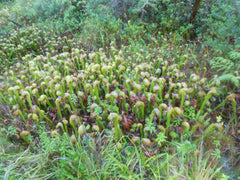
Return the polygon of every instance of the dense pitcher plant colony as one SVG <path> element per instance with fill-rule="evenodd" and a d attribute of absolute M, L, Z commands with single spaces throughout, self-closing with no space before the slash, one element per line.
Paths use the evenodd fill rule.
<path fill-rule="evenodd" d="M 129 45 L 117 49 L 113 41 L 107 50 L 100 49 L 91 53 L 83 49 L 79 41 L 65 37 L 51 37 L 48 33 L 32 27 L 30 27 L 12 35 L 9 39 L 0 38 L 0 53 L 2 57 L 18 61 L 2 68 L 2 72 L 0 84 L 0 95 L 4 102 L 12 107 L 14 118 L 10 119 L 4 119 L 4 124 L 14 126 L 16 133 L 8 135 L 10 138 L 30 144 L 36 143 L 33 138 L 37 136 L 36 128 L 39 124 L 44 122 L 52 137 L 61 136 L 65 133 L 69 134 L 70 140 L 74 143 L 81 140 L 82 136 L 93 138 L 101 134 L 107 129 L 113 131 L 115 142 L 127 141 L 131 144 L 142 144 L 146 147 L 164 148 L 168 141 L 184 139 L 197 142 L 209 135 L 213 135 L 223 130 L 223 122 L 211 119 L 210 114 L 213 110 L 211 106 L 211 98 L 217 94 L 217 87 L 221 82 L 207 83 L 206 69 L 201 73 L 184 74 L 184 69 L 188 61 L 188 55 L 179 47 L 178 54 L 182 55 L 178 59 L 170 58 L 161 50 L 159 44 L 148 47 L 140 48 Z M 235 95 L 231 93 L 223 103 L 230 101 L 234 110 L 233 124 L 237 122 L 237 117 Z"/>

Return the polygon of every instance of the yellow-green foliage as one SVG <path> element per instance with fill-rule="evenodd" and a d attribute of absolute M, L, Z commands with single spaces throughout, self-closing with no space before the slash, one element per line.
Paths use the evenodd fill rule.
<path fill-rule="evenodd" d="M 185 117 L 185 121 L 195 119 L 191 124 L 192 128 L 195 124 L 202 123 L 210 105 L 209 99 L 215 94 L 216 88 L 210 84 L 209 89 L 205 89 L 206 78 L 200 76 L 196 74 L 191 74 L 189 78 L 180 69 L 187 63 L 187 59 L 181 58 L 181 63 L 176 60 L 168 61 L 166 55 L 162 53 L 157 44 L 155 48 L 124 46 L 119 51 L 112 41 L 109 51 L 105 52 L 101 49 L 93 52 L 89 52 L 81 49 L 76 39 L 70 39 L 58 37 L 37 29 L 30 27 L 15 34 L 11 37 L 11 41 L 5 38 L 0 39 L 3 45 L 1 51 L 6 54 L 13 51 L 15 58 L 20 57 L 21 61 L 5 69 L 2 79 L 0 91 L 4 100 L 11 104 L 14 115 L 22 121 L 21 126 L 21 132 L 30 132 L 31 128 L 36 128 L 40 122 L 46 122 L 51 129 L 61 122 L 63 122 L 66 131 L 77 136 L 77 130 L 82 124 L 87 127 L 87 133 L 97 133 L 109 128 L 115 132 L 116 139 L 121 138 L 121 129 L 125 134 L 129 134 L 132 123 L 137 123 L 139 128 L 130 131 L 138 136 L 142 135 L 149 142 L 154 141 L 158 133 L 164 126 L 166 137 L 172 131 L 176 131 L 177 125 L 182 127 L 184 108 L 189 107 L 192 102 L 196 101 L 198 105 L 194 107 L 198 112 L 196 116 L 191 118 Z M 106 117 L 111 117 L 111 113 L 119 117 L 117 121 L 109 121 Z M 52 136 L 56 136 L 59 132 L 53 129 Z M 21 138 L 30 144 L 30 141 L 20 134 Z M 29 121 L 36 125 L 29 127 Z M 132 122 L 128 122 L 130 117 Z M 180 137 L 181 131 L 179 135 L 174 137 Z M 32 37 L 32 41 L 28 40 Z M 191 129 L 189 126 L 189 133 Z"/>

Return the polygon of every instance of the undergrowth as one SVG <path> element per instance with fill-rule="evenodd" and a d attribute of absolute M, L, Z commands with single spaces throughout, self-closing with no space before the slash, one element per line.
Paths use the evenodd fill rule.
<path fill-rule="evenodd" d="M 0 178 L 5 179 L 225 179 L 236 178 L 239 161 L 239 146 L 236 142 L 240 139 L 239 119 L 240 115 L 239 62 L 239 43 L 236 14 L 237 1 L 229 1 L 223 6 L 219 0 L 214 4 L 210 0 L 200 4 L 198 14 L 193 25 L 189 23 L 193 1 L 186 3 L 179 1 L 107 1 L 103 0 L 93 1 L 43 1 L 35 0 L 27 1 L 4 1 L 0 7 L 0 73 Z M 222 24 L 227 22 L 220 14 L 226 14 L 230 21 L 223 28 Z M 230 166 L 237 171 L 231 174 L 227 172 Z M 229 160 L 223 160 L 230 155 Z M 197 40 L 192 43 L 190 39 Z"/>

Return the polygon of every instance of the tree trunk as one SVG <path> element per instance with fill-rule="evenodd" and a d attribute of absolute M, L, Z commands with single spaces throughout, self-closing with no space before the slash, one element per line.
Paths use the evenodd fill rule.
<path fill-rule="evenodd" d="M 192 13 L 190 19 L 190 23 L 193 24 L 195 20 L 195 18 L 197 14 L 201 0 L 196 0 L 194 5 Z"/>
<path fill-rule="evenodd" d="M 199 8 L 201 0 L 195 0 L 194 6 L 190 17 L 190 23 L 193 24 L 193 27 L 189 29 L 189 33 L 190 37 L 191 40 L 195 39 L 196 36 L 195 31 L 194 22 Z"/>

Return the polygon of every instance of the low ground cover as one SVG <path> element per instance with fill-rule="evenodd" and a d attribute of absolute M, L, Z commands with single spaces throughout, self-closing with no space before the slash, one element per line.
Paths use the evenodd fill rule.
<path fill-rule="evenodd" d="M 224 55 L 218 50 L 211 49 L 202 42 L 197 41 L 189 42 L 182 33 L 153 31 L 156 26 L 152 24 L 153 29 L 147 28 L 141 23 L 124 22 L 114 19 L 109 23 L 99 23 L 97 34 L 89 34 L 88 30 L 93 30 L 91 21 L 86 22 L 81 34 L 77 34 L 73 31 L 57 32 L 48 27 L 40 27 L 35 16 L 25 16 L 33 24 L 25 22 L 25 27 L 19 27 L 6 35 L 0 37 L 0 116 L 1 138 L 0 176 L 4 179 L 145 179 L 220 179 L 237 178 L 239 170 L 239 150 L 240 132 L 239 119 L 240 115 L 239 62 L 240 53 L 238 45 L 234 45 L 233 49 Z M 83 18 L 97 15 L 92 12 L 91 16 L 86 13 Z M 68 11 L 70 7 L 78 5 L 73 4 L 62 11 Z M 90 5 L 83 4 L 85 11 Z M 77 16 L 69 16 L 76 20 Z M 11 27 L 4 24 L 4 28 Z M 119 29 L 121 25 L 125 27 Z M 40 24 L 45 22 L 41 20 Z"/>

